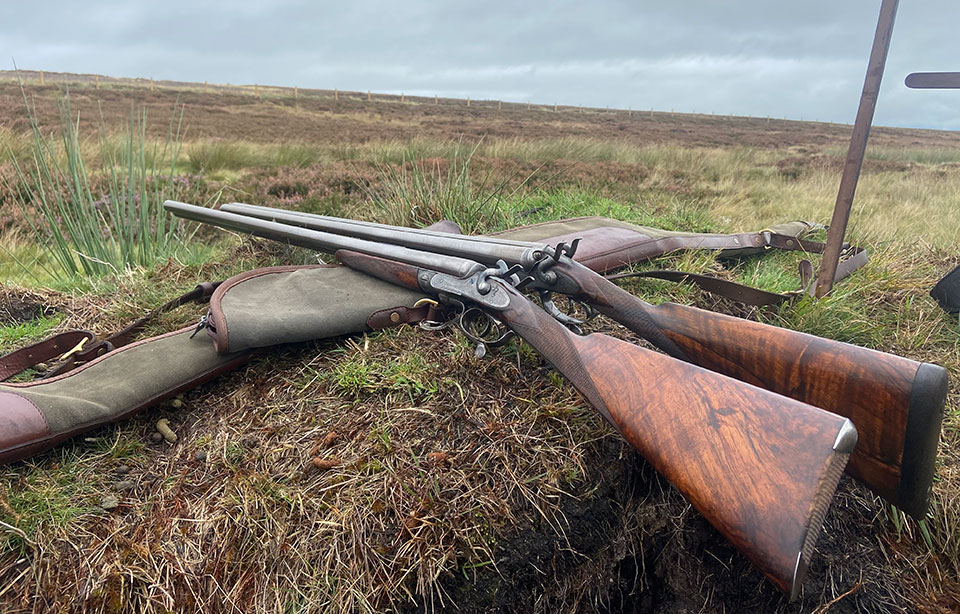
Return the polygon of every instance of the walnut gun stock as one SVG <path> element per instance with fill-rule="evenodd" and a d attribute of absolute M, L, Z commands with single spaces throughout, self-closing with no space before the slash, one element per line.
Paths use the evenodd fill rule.
<path fill-rule="evenodd" d="M 694 364 L 852 419 L 861 437 L 847 467 L 847 471 L 883 498 L 915 517 L 922 518 L 928 506 L 947 385 L 947 375 L 944 367 L 786 329 L 673 303 L 650 305 L 582 266 L 571 266 L 564 269 L 577 277 L 582 299 L 606 315 L 655 344 L 651 332 L 662 333 Z"/>
<path fill-rule="evenodd" d="M 555 260 L 548 272 L 536 271 L 538 288 L 574 296 L 672 355 L 717 372 L 850 418 L 857 426 L 860 440 L 846 470 L 882 497 L 916 518 L 923 517 L 928 506 L 947 385 L 946 370 L 939 366 L 781 328 L 672 303 L 652 305 L 623 290 L 599 274 L 565 256 Z M 474 237 L 328 217 L 238 203 L 224 204 L 223 210 L 300 227 L 337 233 L 472 259 L 492 266 L 499 258 L 510 264 L 523 264 L 530 253 L 550 249 L 546 244 L 510 240 L 502 237 Z"/>
<path fill-rule="evenodd" d="M 848 419 L 606 335 L 577 336 L 508 284 L 492 277 L 489 302 L 496 317 L 552 364 L 663 476 L 673 483 L 698 511 L 766 575 L 793 598 L 797 594 L 825 514 L 856 437 L 856 430 Z M 390 282 L 436 295 L 438 287 L 450 293 L 449 284 L 434 281 L 443 275 L 412 266 L 350 251 L 337 251 L 337 258 L 348 266 Z M 460 299 L 469 298 L 469 285 Z"/>

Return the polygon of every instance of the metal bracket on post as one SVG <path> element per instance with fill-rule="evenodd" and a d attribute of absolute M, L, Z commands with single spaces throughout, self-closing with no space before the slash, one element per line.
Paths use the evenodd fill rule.
<path fill-rule="evenodd" d="M 905 79 L 905 84 L 908 88 L 915 89 L 960 89 L 960 72 L 918 72 L 909 74 Z"/>
<path fill-rule="evenodd" d="M 883 74 L 898 4 L 898 0 L 883 0 L 855 123 L 843 171 L 837 199 L 821 263 L 816 290 L 816 297 L 823 297 L 831 291 L 835 277 L 847 225 L 861 168 Z"/>

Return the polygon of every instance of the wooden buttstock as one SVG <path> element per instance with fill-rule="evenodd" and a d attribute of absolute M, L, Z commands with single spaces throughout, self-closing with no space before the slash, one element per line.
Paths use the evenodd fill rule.
<path fill-rule="evenodd" d="M 859 434 L 859 441 L 846 470 L 879 495 L 914 517 L 922 518 L 927 508 L 947 387 L 947 371 L 938 365 L 917 362 L 890 354 L 764 324 L 671 303 L 663 303 L 648 310 L 669 339 L 682 349 L 695 364 L 849 418 L 855 424 Z"/>
<path fill-rule="evenodd" d="M 576 336 L 521 296 L 499 317 L 567 377 L 584 396 L 621 431 L 625 438 L 665 477 L 673 483 L 692 505 L 776 584 L 795 596 L 843 468 L 856 440 L 856 430 L 849 420 L 812 406 L 605 335 Z"/>

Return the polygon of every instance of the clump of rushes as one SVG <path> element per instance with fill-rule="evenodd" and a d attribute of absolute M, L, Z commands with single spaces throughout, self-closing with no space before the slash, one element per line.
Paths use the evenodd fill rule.
<path fill-rule="evenodd" d="M 175 108 L 170 121 L 167 138 L 163 141 L 148 140 L 146 133 L 146 109 L 132 108 L 127 129 L 120 139 L 109 139 L 101 114 L 97 143 L 101 162 L 100 168 L 90 169 L 85 158 L 79 118 L 73 119 L 68 93 L 58 100 L 59 134 L 45 135 L 38 124 L 36 110 L 24 99 L 32 132 L 32 144 L 29 162 L 14 160 L 14 198 L 38 244 L 46 247 L 46 264 L 40 264 L 50 276 L 59 279 L 99 276 L 141 266 L 148 266 L 171 253 L 177 239 L 178 224 L 162 208 L 163 200 L 181 198 L 193 183 L 175 175 L 175 167 L 181 145 L 182 108 Z M 20 263 L 29 272 L 30 266 Z"/>

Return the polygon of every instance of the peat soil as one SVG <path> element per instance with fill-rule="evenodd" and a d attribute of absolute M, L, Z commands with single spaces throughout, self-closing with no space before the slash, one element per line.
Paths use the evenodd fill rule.
<path fill-rule="evenodd" d="M 845 476 L 824 523 L 817 550 L 798 598 L 792 602 L 766 579 L 639 456 L 611 441 L 596 464 L 603 469 L 594 474 L 590 496 L 566 499 L 559 504 L 560 531 L 544 526 L 521 527 L 498 540 L 497 567 L 469 575 L 448 575 L 439 583 L 454 602 L 448 608 L 422 602 L 408 608 L 407 614 L 446 611 L 479 614 L 487 612 L 600 612 L 604 614 L 682 614 L 740 612 L 783 613 L 830 612 L 834 614 L 905 612 L 952 612 L 960 603 L 946 594 L 926 598 L 910 591 L 889 561 L 898 547 L 877 537 L 876 520 L 881 508 L 868 491 Z"/>
<path fill-rule="evenodd" d="M 25 323 L 55 314 L 59 310 L 54 306 L 49 304 L 44 296 L 20 288 L 8 288 L 0 292 L 0 326 L 10 326 Z"/>

